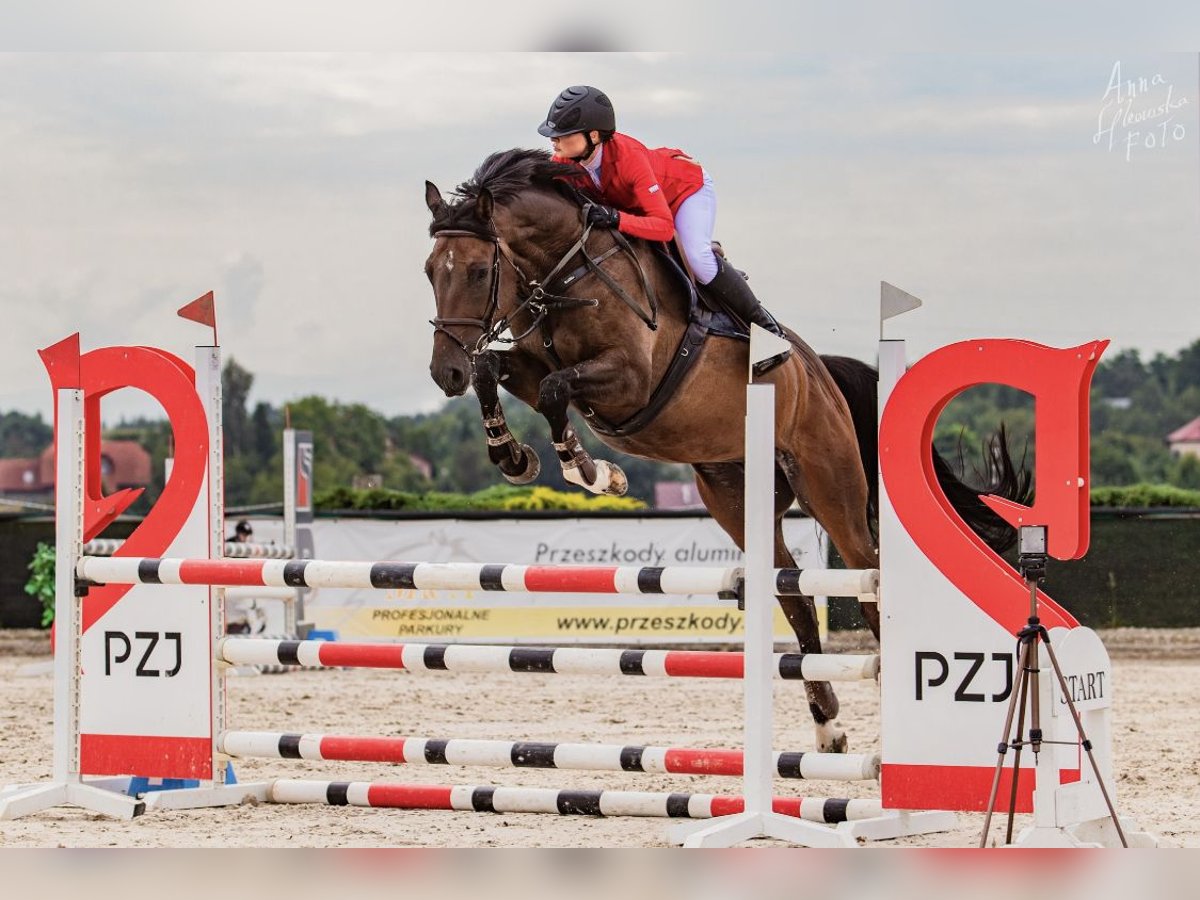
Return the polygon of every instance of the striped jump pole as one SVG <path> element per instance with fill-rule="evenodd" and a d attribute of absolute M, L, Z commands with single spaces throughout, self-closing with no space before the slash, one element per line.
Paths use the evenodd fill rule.
<path fill-rule="evenodd" d="M 287 544 L 267 544 L 247 542 L 229 542 L 224 545 L 223 555 L 227 558 L 293 559 L 297 555 L 294 547 Z"/>
<path fill-rule="evenodd" d="M 223 557 L 230 558 L 293 559 L 296 555 L 295 548 L 288 544 L 270 544 L 247 542 L 226 542 L 223 549 Z M 95 539 L 85 543 L 82 548 L 82 556 L 111 557 L 124 546 L 125 541 L 121 539 Z"/>
<path fill-rule="evenodd" d="M 504 813 L 541 813 L 571 815 L 704 819 L 741 813 L 745 806 L 741 796 L 601 790 L 595 791 L 534 788 L 321 781 L 282 779 L 273 782 L 266 793 L 269 803 L 305 803 L 382 808 L 440 810 Z M 880 799 L 847 799 L 776 797 L 771 803 L 776 813 L 809 821 L 831 824 L 875 818 L 883 813 Z"/>
<path fill-rule="evenodd" d="M 737 596 L 742 580 L 741 568 L 531 566 L 504 564 L 208 559 L 134 558 L 85 556 L 78 561 L 77 576 L 84 581 L 101 584 L 192 584 L 222 586 L 257 586 L 492 591 L 539 593 L 686 594 Z M 849 596 L 870 599 L 878 595 L 878 570 L 778 569 L 773 572 L 774 592 L 779 595 Z"/>
<path fill-rule="evenodd" d="M 741 652 L 601 649 L 571 647 L 547 648 L 476 645 L 416 644 L 358 644 L 338 642 L 275 640 L 229 637 L 218 642 L 217 659 L 231 665 L 269 665 L 401 669 L 416 672 L 507 672 L 553 674 L 651 676 L 742 679 L 745 658 Z M 774 655 L 774 675 L 783 680 L 827 681 L 857 681 L 875 679 L 879 670 L 878 655 L 779 653 Z"/>
<path fill-rule="evenodd" d="M 738 776 L 743 775 L 743 753 L 734 749 L 698 749 L 580 743 L 516 742 L 498 740 L 361 737 L 339 735 L 228 731 L 219 737 L 218 750 L 232 758 L 264 758 L 372 762 L 424 765 L 452 765 L 699 775 Z M 780 778 L 840 781 L 862 781 L 878 779 L 880 762 L 878 755 L 775 751 L 773 757 L 775 772 Z"/>

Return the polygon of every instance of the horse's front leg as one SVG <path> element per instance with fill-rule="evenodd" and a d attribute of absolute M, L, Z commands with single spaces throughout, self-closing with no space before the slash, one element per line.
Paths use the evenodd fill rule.
<path fill-rule="evenodd" d="M 538 372 L 533 362 L 509 352 L 502 354 L 487 350 L 476 358 L 472 378 L 475 392 L 480 404 L 489 457 L 509 483 L 517 485 L 527 484 L 537 479 L 541 469 L 539 457 L 534 449 L 517 441 L 509 429 L 498 395 L 498 387 L 502 380 L 508 390 L 532 406 L 536 397 L 537 385 L 545 371 Z"/>
<path fill-rule="evenodd" d="M 543 379 L 539 388 L 537 408 L 550 425 L 552 441 L 566 480 L 597 494 L 624 495 L 628 488 L 628 481 L 623 471 L 614 463 L 604 460 L 595 460 L 581 443 L 568 417 L 568 411 L 572 398 L 583 401 L 581 394 L 588 384 L 609 377 L 611 366 L 600 359 L 550 373 Z"/>

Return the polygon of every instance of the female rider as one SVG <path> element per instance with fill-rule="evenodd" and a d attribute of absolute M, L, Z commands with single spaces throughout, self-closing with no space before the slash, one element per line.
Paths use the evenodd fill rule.
<path fill-rule="evenodd" d="M 551 139 L 556 161 L 577 163 L 589 177 L 604 205 L 590 206 L 587 220 L 593 227 L 614 228 L 627 235 L 655 241 L 670 241 L 676 234 L 686 262 L 703 292 L 744 322 L 757 324 L 782 337 L 786 333 L 762 307 L 743 276 L 713 252 L 712 242 L 717 202 L 711 178 L 699 164 L 676 148 L 648 149 L 634 138 L 616 131 L 615 111 L 607 95 L 592 86 L 572 86 L 563 91 L 553 103 L 538 133 Z M 776 366 L 789 355 L 790 349 L 755 367 L 759 375 Z"/>

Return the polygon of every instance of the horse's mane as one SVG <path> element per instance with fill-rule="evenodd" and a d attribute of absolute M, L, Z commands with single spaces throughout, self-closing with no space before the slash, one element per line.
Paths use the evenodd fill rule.
<path fill-rule="evenodd" d="M 444 229 L 461 229 L 484 232 L 486 228 L 474 214 L 475 205 L 481 193 L 486 189 L 497 203 L 504 203 L 531 189 L 538 189 L 555 192 L 578 205 L 585 199 L 571 183 L 579 176 L 579 169 L 575 165 L 553 161 L 548 151 L 515 148 L 510 150 L 492 153 L 478 167 L 471 178 L 457 186 L 453 192 L 453 200 L 442 207 L 430 226 L 430 236 Z"/>

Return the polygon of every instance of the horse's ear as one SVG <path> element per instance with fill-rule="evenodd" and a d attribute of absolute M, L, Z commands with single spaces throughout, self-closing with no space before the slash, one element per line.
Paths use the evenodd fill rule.
<path fill-rule="evenodd" d="M 433 183 L 427 180 L 425 183 L 425 198 L 427 206 L 432 214 L 437 216 L 441 210 L 445 208 L 445 203 L 439 190 Z"/>
<path fill-rule="evenodd" d="M 479 192 L 475 208 L 476 215 L 481 221 L 486 223 L 491 221 L 494 207 L 494 201 L 492 196 L 488 190 L 485 188 Z"/>

